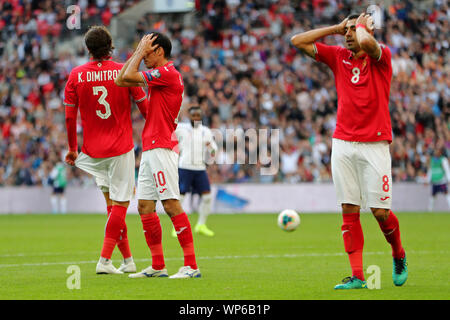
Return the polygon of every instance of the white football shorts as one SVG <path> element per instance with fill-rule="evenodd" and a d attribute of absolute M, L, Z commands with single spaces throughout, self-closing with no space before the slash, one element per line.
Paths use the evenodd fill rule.
<path fill-rule="evenodd" d="M 135 189 L 135 155 L 133 149 L 128 152 L 119 156 L 104 158 L 93 158 L 81 152 L 78 156 L 75 162 L 75 166 L 92 175 L 95 177 L 96 183 L 100 188 L 102 192 L 109 192 L 110 199 L 121 202 L 130 201 L 133 197 Z"/>
<path fill-rule="evenodd" d="M 142 152 L 138 178 L 137 193 L 138 199 L 147 200 L 157 200 L 180 199 L 178 169 L 178 159 L 179 155 L 173 150 L 165 148 L 156 148 Z"/>
<path fill-rule="evenodd" d="M 379 208 L 390 209 L 392 201 L 392 187 L 391 158 L 389 149 L 389 145 L 387 141 L 372 142 L 351 142 L 333 138 L 332 147 L 331 163 L 333 180 L 337 195 L 338 204 L 350 204 L 357 205 L 363 208 Z"/>

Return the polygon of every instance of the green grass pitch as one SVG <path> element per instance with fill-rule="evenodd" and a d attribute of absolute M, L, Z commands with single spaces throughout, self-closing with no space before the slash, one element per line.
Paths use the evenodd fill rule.
<path fill-rule="evenodd" d="M 43 215 L 0 215 L 0 299 L 141 299 L 164 300 L 249 300 L 392 299 L 450 299 L 450 279 L 448 271 L 450 266 L 450 214 L 440 213 L 398 213 L 403 243 L 407 253 L 409 274 L 408 282 L 402 287 L 395 287 L 391 281 L 392 261 L 390 249 L 372 215 L 364 212 L 361 217 L 365 237 L 364 268 L 373 265 L 379 266 L 381 271 L 381 289 L 342 291 L 333 290 L 334 285 L 350 274 L 348 259 L 344 251 L 340 228 L 342 219 L 340 214 L 301 214 L 301 225 L 296 231 L 289 233 L 278 229 L 275 214 L 251 214 L 211 215 L 207 223 L 216 233 L 216 237 L 210 238 L 194 234 L 197 261 L 203 278 L 195 279 L 129 279 L 127 275 L 95 275 L 95 266 L 101 249 L 106 215 L 93 214 Z M 127 215 L 127 222 L 131 250 L 139 271 L 152 263 L 150 253 L 146 243 L 138 215 Z M 164 253 L 169 274 L 175 273 L 183 262 L 181 249 L 176 238 L 170 237 L 171 223 L 167 216 L 161 215 Z M 70 275 L 66 271 L 71 264 L 80 267 L 80 289 L 67 289 L 67 280 Z M 113 262 L 118 268 L 121 258 L 120 253 L 116 247 L 113 256 Z M 194 214 L 189 216 L 192 226 L 196 221 L 198 216 Z"/>

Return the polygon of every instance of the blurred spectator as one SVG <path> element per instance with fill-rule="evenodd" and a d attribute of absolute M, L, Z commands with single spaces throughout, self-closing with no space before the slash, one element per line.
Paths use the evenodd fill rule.
<path fill-rule="evenodd" d="M 243 160 L 226 147 L 227 138 L 223 140 L 222 153 L 217 155 L 218 161 L 207 169 L 212 183 L 237 182 L 308 182 L 331 181 L 331 137 L 335 127 L 337 99 L 332 73 L 327 68 L 298 52 L 288 41 L 293 34 L 319 26 L 338 23 L 351 11 L 365 11 L 357 0 L 308 1 L 232 0 L 196 0 L 198 13 L 192 26 L 166 22 L 161 16 L 146 14 L 137 22 L 135 43 L 116 50 L 115 60 L 123 61 L 129 56 L 140 37 L 153 30 L 168 32 L 173 44 L 173 59 L 185 82 L 185 92 L 180 121 L 186 120 L 185 109 L 190 104 L 199 104 L 203 110 L 205 124 L 226 136 L 227 129 L 279 129 L 280 151 L 269 148 L 268 152 L 280 161 L 280 170 L 271 176 L 261 175 L 260 169 L 275 162 L 249 164 L 250 155 L 261 146 L 247 140 Z M 79 47 L 67 52 L 54 50 L 67 35 L 65 7 L 56 1 L 0 1 L 0 185 L 42 185 L 51 164 L 51 153 L 58 153 L 66 147 L 64 112 L 61 102 L 65 81 L 71 69 L 87 60 L 86 49 Z M 394 138 L 391 148 L 394 181 L 423 181 L 430 153 L 440 144 L 448 155 L 450 146 L 449 117 L 450 78 L 449 73 L 449 23 L 450 12 L 447 2 L 435 0 L 429 8 L 418 1 L 392 1 L 392 6 L 383 7 L 383 27 L 374 34 L 379 40 L 389 46 L 392 52 L 393 77 L 391 87 L 390 108 Z M 78 1 L 84 22 L 109 24 L 112 17 L 137 1 L 86 1 Z M 135 108 L 132 114 L 137 164 L 141 153 L 140 134 L 144 122 Z M 91 185 L 93 181 L 78 170 L 68 168 L 68 185 Z M 328 44 L 343 45 L 343 37 L 337 36 L 324 39 Z M 79 126 L 79 144 L 83 140 Z"/>

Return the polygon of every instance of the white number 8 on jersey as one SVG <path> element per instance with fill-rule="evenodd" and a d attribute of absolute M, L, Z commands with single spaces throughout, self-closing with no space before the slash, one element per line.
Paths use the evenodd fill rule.
<path fill-rule="evenodd" d="M 355 84 L 359 81 L 360 77 L 360 69 L 357 67 L 353 68 L 352 71 L 353 77 L 351 78 L 351 82 Z"/>

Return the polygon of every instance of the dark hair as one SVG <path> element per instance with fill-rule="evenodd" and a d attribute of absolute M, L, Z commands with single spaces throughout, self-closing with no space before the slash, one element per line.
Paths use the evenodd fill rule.
<path fill-rule="evenodd" d="M 348 20 L 357 19 L 360 15 L 361 14 L 353 13 L 348 16 L 347 17 Z"/>
<path fill-rule="evenodd" d="M 94 59 L 100 59 L 111 56 L 114 47 L 112 44 L 112 38 L 110 33 L 106 27 L 102 26 L 91 26 L 85 35 L 85 43 L 90 53 Z"/>
<path fill-rule="evenodd" d="M 155 41 L 153 42 L 154 46 L 156 44 L 164 50 L 164 56 L 167 60 L 168 57 L 169 59 L 171 55 L 172 45 L 170 39 L 165 35 L 161 33 L 157 32 L 152 32 L 154 36 L 156 35 L 157 37 Z"/>

